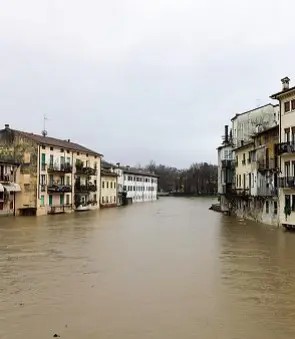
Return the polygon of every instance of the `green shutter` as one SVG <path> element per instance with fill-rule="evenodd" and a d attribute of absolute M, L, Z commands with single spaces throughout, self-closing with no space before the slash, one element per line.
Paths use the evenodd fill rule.
<path fill-rule="evenodd" d="M 64 203 L 64 195 L 60 195 L 60 205 L 63 205 Z"/>
<path fill-rule="evenodd" d="M 53 202 L 53 198 L 52 195 L 49 195 L 49 205 L 51 206 Z"/>
<path fill-rule="evenodd" d="M 46 162 L 46 154 L 42 153 L 42 164 L 45 164 Z"/>

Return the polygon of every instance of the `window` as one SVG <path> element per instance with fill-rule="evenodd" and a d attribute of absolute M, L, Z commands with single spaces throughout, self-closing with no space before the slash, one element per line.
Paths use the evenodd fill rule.
<path fill-rule="evenodd" d="M 102 188 L 106 187 L 105 186 L 105 182 L 103 180 L 102 182 Z"/>
<path fill-rule="evenodd" d="M 294 145 L 295 142 L 295 127 L 292 127 L 291 130 L 291 140 Z"/>
<path fill-rule="evenodd" d="M 70 185 L 70 176 L 67 176 L 66 179 L 66 184 L 69 185 Z"/>
<path fill-rule="evenodd" d="M 42 145 L 42 149 L 46 149 L 45 145 Z"/>
<path fill-rule="evenodd" d="M 102 198 L 102 202 L 104 205 L 105 200 L 103 196 Z"/>
<path fill-rule="evenodd" d="M 289 177 L 290 175 L 290 162 L 288 161 L 289 162 L 285 162 L 285 177 Z"/>
<path fill-rule="evenodd" d="M 60 158 L 60 164 L 63 165 L 65 164 L 65 158 L 66 157 L 62 156 Z"/>
<path fill-rule="evenodd" d="M 290 140 L 290 129 L 288 128 L 284 130 L 285 134 L 285 142 L 289 142 Z"/>
<path fill-rule="evenodd" d="M 285 195 L 285 207 L 286 207 L 290 208 L 291 206 L 290 195 Z"/>
<path fill-rule="evenodd" d="M 291 101 L 291 110 L 295 110 L 295 99 L 294 99 L 292 100 Z"/>
<path fill-rule="evenodd" d="M 60 195 L 60 205 L 64 205 L 64 195 Z"/>
<path fill-rule="evenodd" d="M 50 155 L 50 166 L 52 167 L 54 162 L 54 158 L 53 155 Z"/>
<path fill-rule="evenodd" d="M 81 153 L 77 152 L 77 156 L 81 155 L 79 154 Z"/>
<path fill-rule="evenodd" d="M 46 175 L 43 175 L 42 173 L 41 178 L 41 185 L 46 185 Z"/>
<path fill-rule="evenodd" d="M 51 195 L 49 195 L 49 205 L 52 206 L 53 202 L 53 196 Z"/>
<path fill-rule="evenodd" d="M 114 203 L 116 203 L 116 197 L 114 195 Z"/>
<path fill-rule="evenodd" d="M 41 201 L 40 205 L 43 206 L 45 205 L 44 196 L 45 195 L 41 195 Z"/>
<path fill-rule="evenodd" d="M 115 190 L 116 188 L 116 183 L 114 181 L 113 186 Z"/>
<path fill-rule="evenodd" d="M 63 185 L 65 184 L 64 176 L 61 176 L 60 179 L 60 184 Z"/>
<path fill-rule="evenodd" d="M 266 201 L 266 212 L 268 215 L 269 211 L 269 201 Z"/>
<path fill-rule="evenodd" d="M 66 205 L 69 205 L 70 203 L 70 196 L 68 193 L 66 196 Z"/>
<path fill-rule="evenodd" d="M 236 156 L 236 166 L 238 166 L 238 156 Z M 152 182 L 153 184 L 153 179 Z"/>
<path fill-rule="evenodd" d="M 126 191 L 126 185 L 123 186 L 123 191 Z"/>
<path fill-rule="evenodd" d="M 107 190 L 109 187 L 109 182 L 107 180 L 106 185 Z"/>
<path fill-rule="evenodd" d="M 285 112 L 289 112 L 290 110 L 290 101 L 288 101 L 284 103 L 284 110 Z"/>
<path fill-rule="evenodd" d="M 295 211 L 295 195 L 292 195 L 292 211 Z"/>
<path fill-rule="evenodd" d="M 50 147 L 50 150 L 53 151 L 53 147 Z"/>
<path fill-rule="evenodd" d="M 97 196 L 98 195 L 94 194 L 94 199 L 95 203 L 97 200 Z"/>
<path fill-rule="evenodd" d="M 113 186 L 113 183 L 111 181 L 110 183 L 110 187 L 112 190 Z"/>
<path fill-rule="evenodd" d="M 277 215 L 278 211 L 278 204 L 275 200 L 274 202 L 274 214 Z"/>
<path fill-rule="evenodd" d="M 108 203 L 108 197 L 106 197 L 106 203 Z"/>
<path fill-rule="evenodd" d="M 49 178 L 49 185 L 52 186 L 53 184 L 53 175 L 50 175 Z"/>

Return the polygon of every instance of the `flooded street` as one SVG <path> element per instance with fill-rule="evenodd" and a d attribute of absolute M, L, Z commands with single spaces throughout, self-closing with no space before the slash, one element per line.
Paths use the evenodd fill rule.
<path fill-rule="evenodd" d="M 121 208 L 65 215 L 34 218 L 0 218 L 0 339 L 29 339 L 52 338 L 56 332 L 61 338 L 82 339 L 114 338 L 123 339 L 184 339 L 191 338 L 214 339 L 274 339 L 295 337 L 295 235 L 276 228 L 239 221 L 208 210 L 212 201 L 208 199 L 162 198 L 158 202 L 139 204 Z"/>

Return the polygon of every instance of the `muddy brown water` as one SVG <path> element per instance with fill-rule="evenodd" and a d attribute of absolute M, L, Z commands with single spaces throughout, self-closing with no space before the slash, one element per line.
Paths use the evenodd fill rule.
<path fill-rule="evenodd" d="M 114 338 L 123 339 L 185 339 L 189 338 L 212 339 L 264 339 L 295 338 L 295 235 L 279 229 L 226 217 L 207 209 L 213 201 L 206 199 L 168 198 L 153 203 L 137 204 L 124 208 L 37 218 L 0 218 L 0 339 L 33 339 L 52 338 L 56 332 L 61 338 L 82 339 Z"/>

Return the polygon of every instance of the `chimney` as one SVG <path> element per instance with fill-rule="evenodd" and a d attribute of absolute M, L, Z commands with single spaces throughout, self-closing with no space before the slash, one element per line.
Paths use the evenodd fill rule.
<path fill-rule="evenodd" d="M 228 143 L 228 125 L 225 125 L 225 140 L 224 138 L 225 143 Z"/>
<path fill-rule="evenodd" d="M 284 77 L 286 78 L 281 79 L 282 85 L 282 91 L 288 90 L 289 88 L 290 79 L 288 77 Z"/>
<path fill-rule="evenodd" d="M 69 143 L 72 141 L 69 139 L 66 141 Z"/>
<path fill-rule="evenodd" d="M 9 124 L 5 124 L 5 128 L 6 130 L 9 129 Z"/>
<path fill-rule="evenodd" d="M 130 168 L 129 164 L 128 166 L 127 164 L 126 169 L 129 170 Z"/>
<path fill-rule="evenodd" d="M 117 162 L 116 165 L 118 167 L 120 167 L 120 162 Z"/>

